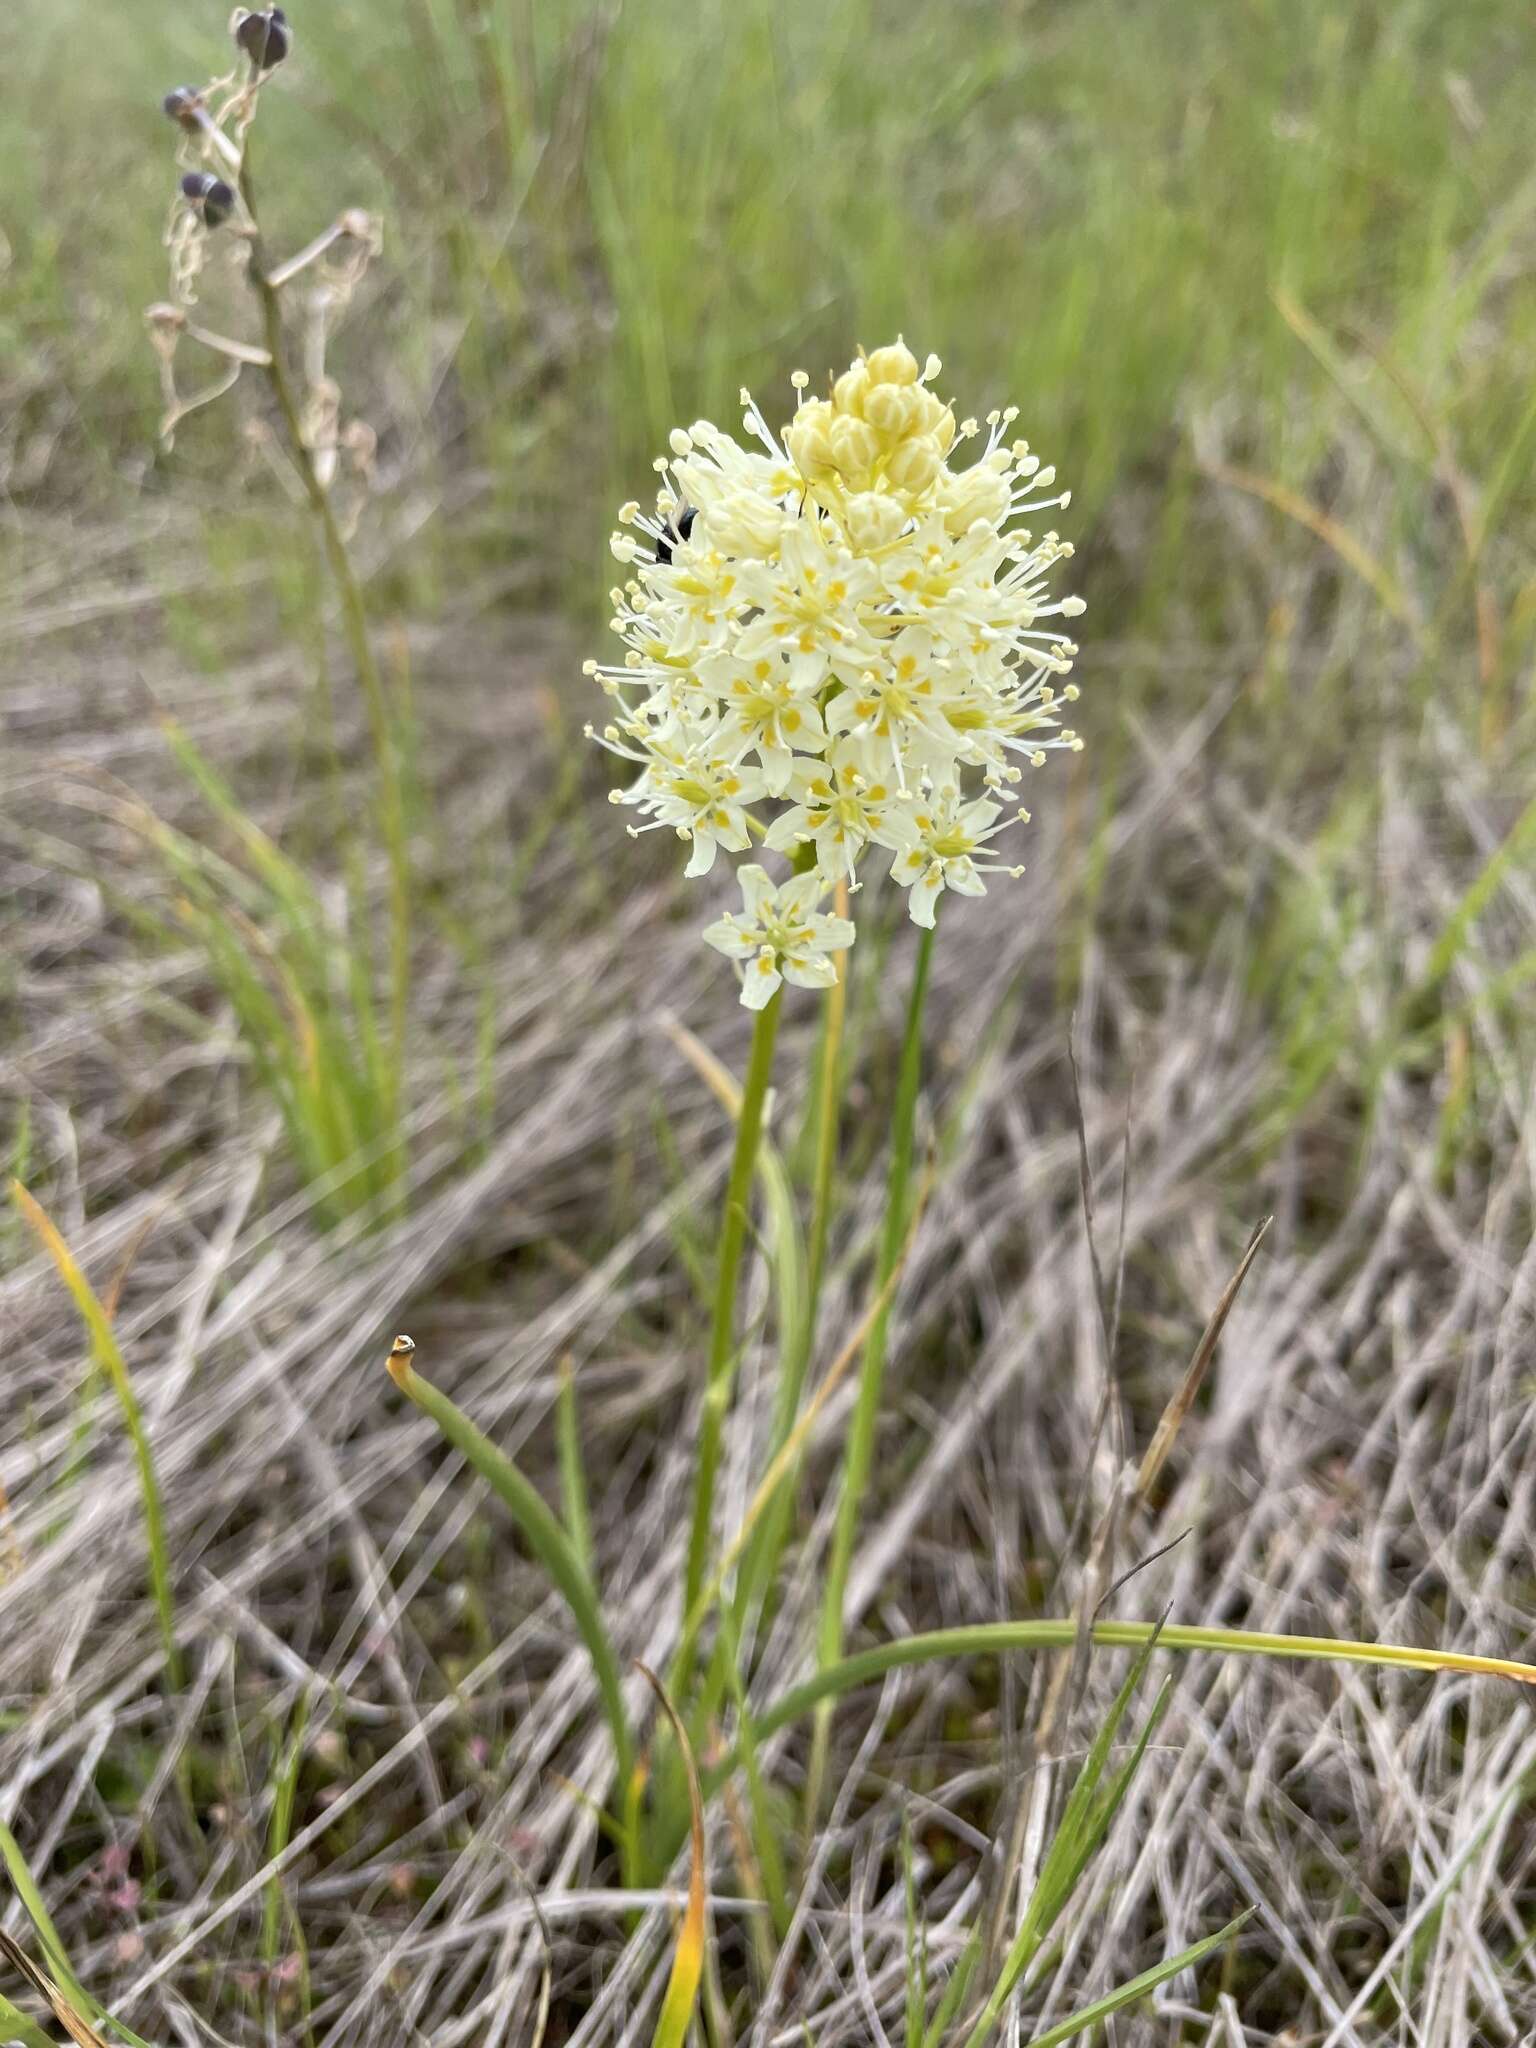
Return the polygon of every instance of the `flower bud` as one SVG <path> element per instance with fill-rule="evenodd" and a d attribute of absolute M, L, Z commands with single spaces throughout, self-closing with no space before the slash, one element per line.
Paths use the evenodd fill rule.
<path fill-rule="evenodd" d="M 292 37 L 283 8 L 274 7 L 264 10 L 244 13 L 237 17 L 233 35 L 238 46 L 252 61 L 259 70 L 268 70 L 284 60 L 290 52 Z"/>
<path fill-rule="evenodd" d="M 859 361 L 838 377 L 833 387 L 833 406 L 838 412 L 862 416 L 864 403 L 870 382 L 867 366 Z"/>
<path fill-rule="evenodd" d="M 867 475 L 879 452 L 879 441 L 871 425 L 851 415 L 837 415 L 832 420 L 829 437 L 832 460 L 840 473 L 848 479 Z"/>
<path fill-rule="evenodd" d="M 883 546 L 896 539 L 907 522 L 907 513 L 900 501 L 886 493 L 863 492 L 849 495 L 842 504 L 842 521 L 849 543 L 855 550 L 872 550 Z"/>
<path fill-rule="evenodd" d="M 882 383 L 872 387 L 866 402 L 865 415 L 870 424 L 889 441 L 898 441 L 921 429 L 924 393 L 916 386 L 900 386 L 893 383 Z"/>
<path fill-rule="evenodd" d="M 185 199 L 201 217 L 206 227 L 216 229 L 227 220 L 235 205 L 235 194 L 229 185 L 205 171 L 193 171 L 183 176 L 180 188 Z"/>
<path fill-rule="evenodd" d="M 999 527 L 1007 512 L 1010 494 L 1006 480 L 988 465 L 978 464 L 947 479 L 940 493 L 945 526 L 950 535 L 960 536 L 979 520 Z"/>
<path fill-rule="evenodd" d="M 928 489 L 938 474 L 943 459 L 932 437 L 922 436 L 903 441 L 891 456 L 886 473 L 894 486 L 915 496 Z"/>
<path fill-rule="evenodd" d="M 934 436 L 942 452 L 947 453 L 955 438 L 955 421 L 951 410 L 932 393 L 920 387 L 911 394 L 914 401 L 914 430 Z"/>
<path fill-rule="evenodd" d="M 810 480 L 826 476 L 835 469 L 829 438 L 831 409 L 825 400 L 814 400 L 802 404 L 785 432 L 785 446 L 801 474 Z"/>
<path fill-rule="evenodd" d="M 867 359 L 868 373 L 872 383 L 905 386 L 915 385 L 918 381 L 919 367 L 915 358 L 902 342 L 877 349 Z"/>
<path fill-rule="evenodd" d="M 772 554 L 780 540 L 785 522 L 784 514 L 776 503 L 757 491 L 742 487 L 725 490 L 709 508 L 704 520 L 710 542 L 723 553 L 746 559 L 763 559 Z"/>

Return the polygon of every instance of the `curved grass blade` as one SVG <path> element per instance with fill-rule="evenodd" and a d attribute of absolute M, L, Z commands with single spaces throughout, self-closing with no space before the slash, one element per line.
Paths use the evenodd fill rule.
<path fill-rule="evenodd" d="M 48 1976 L 34 1963 L 10 1936 L 0 1932 L 0 1955 L 44 1998 L 57 2022 L 80 2048 L 110 2048 L 110 2044 L 75 2008 Z"/>
<path fill-rule="evenodd" d="M 1088 1634 L 1097 1647 L 1140 1648 L 1155 1639 L 1166 1650 L 1347 1662 L 1366 1667 L 1401 1668 L 1507 1678 L 1536 1687 L 1536 1667 L 1519 1661 L 1449 1651 L 1321 1637 L 1260 1633 L 1228 1628 L 1118 1621 L 1095 1622 Z M 768 1705 L 757 1715 L 755 1733 L 760 1742 L 806 1714 L 826 1699 L 834 1699 L 896 1668 L 953 1657 L 1068 1648 L 1077 1638 L 1078 1624 L 1072 1620 L 1047 1619 L 1027 1622 L 978 1624 L 915 1634 L 857 1653 L 821 1670 Z"/>
<path fill-rule="evenodd" d="M 149 1438 L 125 1362 L 105 1309 L 51 1219 L 19 1180 L 11 1181 L 12 1199 L 51 1259 L 85 1325 L 96 1361 L 111 1383 L 118 1399 L 138 1465 L 152 1591 L 160 1626 L 168 1684 L 174 1693 L 182 1689 L 182 1665 L 176 1637 L 169 1560 L 165 1537 L 162 1501 Z"/>
<path fill-rule="evenodd" d="M 646 1665 L 637 1666 L 654 1690 L 670 1722 L 686 1768 L 690 1803 L 691 1856 L 687 1906 L 679 1933 L 662 2007 L 651 2048 L 683 2048 L 699 1991 L 705 1955 L 706 1907 L 705 1844 L 702 1795 L 697 1769 L 684 1725 L 659 1679 Z"/>
<path fill-rule="evenodd" d="M 82 2048 L 108 2048 L 108 2044 L 80 2015 L 87 2013 L 137 2048 L 150 2046 L 122 2022 L 114 2019 L 87 1990 L 76 1975 L 55 1924 L 16 1839 L 9 1828 L 0 1823 L 0 1855 L 18 1897 L 35 1930 L 38 1943 L 57 1982 L 41 1970 L 9 1936 L 0 1935 L 0 1953 L 45 1997 L 59 2023 Z"/>
<path fill-rule="evenodd" d="M 1252 1915 L 1251 1908 L 1217 1931 L 1178 1954 L 1161 1962 L 1034 2038 L 1029 2048 L 1056 2048 L 1127 2006 L 1134 2004 L 1180 1972 L 1196 1964 L 1233 1937 Z"/>
<path fill-rule="evenodd" d="M 422 1410 L 501 1498 L 567 1604 L 590 1655 L 614 1742 L 617 1780 L 622 1788 L 630 1782 L 634 1766 L 634 1750 L 623 1700 L 619 1670 L 596 1591 L 574 1542 L 533 1485 L 450 1398 L 415 1372 L 410 1362 L 415 1347 L 408 1337 L 396 1337 L 387 1364 L 396 1385 Z"/>
<path fill-rule="evenodd" d="M 55 2048 L 55 2044 L 37 2023 L 26 2016 L 4 1996 L 0 1996 L 0 2042 L 23 2044 L 21 2048 Z"/>

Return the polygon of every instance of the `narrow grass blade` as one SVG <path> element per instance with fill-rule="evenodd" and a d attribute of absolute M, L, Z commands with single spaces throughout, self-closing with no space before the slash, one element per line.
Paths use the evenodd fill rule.
<path fill-rule="evenodd" d="M 1140 1648 L 1155 1639 L 1163 1648 L 1177 1651 L 1349 1662 L 1357 1665 L 1501 1677 L 1536 1686 L 1536 1667 L 1514 1660 L 1449 1651 L 1321 1637 L 1260 1633 L 1228 1628 L 1111 1621 L 1094 1623 L 1088 1634 L 1098 1647 Z M 1072 1620 L 1047 1619 L 1028 1622 L 979 1624 L 916 1634 L 871 1648 L 824 1668 L 768 1705 L 757 1715 L 756 1734 L 763 1741 L 827 1700 L 834 1699 L 896 1668 L 952 1657 L 1070 1648 L 1079 1628 Z"/>
<path fill-rule="evenodd" d="M 1144 1678 L 1156 1638 L 1151 1639 L 1142 1648 L 1103 1721 L 1078 1772 L 1017 1929 L 983 2010 L 967 2037 L 966 2048 L 981 2048 L 1067 1905 L 1091 1859 L 1095 1856 L 1144 1756 L 1151 1737 L 1166 1708 L 1170 1688 L 1163 1687 L 1124 1765 L 1106 1779 L 1111 1751 L 1133 1699 Z"/>
<path fill-rule="evenodd" d="M 565 1356 L 559 1364 L 557 1409 L 556 1413 L 561 1490 L 565 1524 L 578 1559 L 590 1577 L 592 1569 L 593 1551 L 585 1473 L 582 1457 L 580 1425 L 573 1361 Z"/>
<path fill-rule="evenodd" d="M 91 2031 L 75 2032 L 57 2002 L 61 1998 L 78 2026 L 87 2025 L 79 2016 L 84 2013 L 111 2027 L 135 2048 L 149 2048 L 149 2044 L 121 2022 L 113 2019 L 77 1978 L 63 1943 L 13 1832 L 0 1822 L 0 1858 L 23 1907 L 32 1923 L 53 1978 L 42 1973 L 8 1936 L 0 1935 L 0 1952 L 45 1996 L 59 2021 L 84 2048 L 97 2048 L 103 2037 Z"/>
<path fill-rule="evenodd" d="M 1228 1316 L 1273 1219 L 1266 1217 L 1252 1234 L 1240 1262 L 1215 1307 L 1178 1388 L 1168 1402 L 1141 1463 L 1135 1483 L 1134 1499 L 1144 1505 L 1169 1455 L 1213 1359 Z"/>
<path fill-rule="evenodd" d="M 52 2038 L 7 1999 L 0 1995 L 0 2042 L 23 2044 L 23 2048 L 55 2048 Z"/>
<path fill-rule="evenodd" d="M 0 1931 L 0 1954 L 46 2001 L 58 2023 L 80 2048 L 109 2048 L 109 2044 L 70 2003 L 47 1975 L 38 1968 L 11 1937 Z M 47 2040 L 40 2030 L 24 2022 L 29 2036 Z"/>
<path fill-rule="evenodd" d="M 691 1856 L 687 1907 L 677 1937 L 672 1967 L 651 2048 L 683 2048 L 699 1990 L 704 1961 L 706 1928 L 706 1854 L 702 1794 L 696 1765 L 684 1725 L 661 1682 L 651 1670 L 641 1663 L 638 1667 L 653 1689 L 672 1727 L 687 1773 L 690 1807 Z"/>
<path fill-rule="evenodd" d="M 414 1346 L 408 1338 L 397 1338 L 387 1361 L 395 1384 L 432 1420 L 447 1439 L 500 1496 L 568 1606 L 591 1657 L 614 1742 L 617 1777 L 621 1787 L 629 1782 L 634 1767 L 634 1751 L 623 1700 L 618 1666 L 595 1589 L 574 1542 L 532 1484 L 446 1395 L 414 1371 L 410 1361 Z"/>
<path fill-rule="evenodd" d="M 1033 2038 L 1029 2048 L 1056 2048 L 1124 2008 L 1137 2002 L 1182 1971 L 1195 1965 L 1232 1938 L 1250 1918 L 1252 1908 L 1219 1930 L 1176 1955 L 1154 1966 L 1110 1993 Z"/>
<path fill-rule="evenodd" d="M 918 1910 L 910 1815 L 909 1811 L 903 1817 L 900 1844 L 904 1905 L 906 1981 L 905 2048 L 922 2048 L 928 1988 L 927 1954 L 924 1922 Z"/>
<path fill-rule="evenodd" d="M 276 1864 L 288 1846 L 304 1749 L 304 1738 L 311 1706 L 311 1693 L 306 1689 L 296 1706 L 285 1750 L 275 1780 L 267 1844 L 267 1860 Z M 280 1948 L 285 1895 L 282 1872 L 276 1870 L 268 1884 L 263 1907 L 262 1959 L 269 1968 L 277 1961 Z"/>
<path fill-rule="evenodd" d="M 1417 635 L 1419 630 L 1405 595 L 1386 569 L 1350 532 L 1307 499 L 1277 481 L 1248 470 L 1213 461 L 1201 465 L 1215 481 L 1257 497 L 1316 535 L 1374 591 L 1386 612 Z"/>
<path fill-rule="evenodd" d="M 138 1464 L 151 1584 L 164 1647 L 167 1681 L 173 1693 L 181 1691 L 182 1667 L 175 1631 L 174 1611 L 162 1503 L 150 1442 L 125 1362 L 104 1308 L 51 1219 L 19 1181 L 12 1181 L 12 1198 L 53 1262 L 86 1327 L 95 1359 L 115 1389 Z"/>

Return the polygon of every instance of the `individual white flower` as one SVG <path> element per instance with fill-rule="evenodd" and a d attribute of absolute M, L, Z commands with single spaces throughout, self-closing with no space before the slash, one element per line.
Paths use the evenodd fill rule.
<path fill-rule="evenodd" d="M 1082 742 L 1062 722 L 1076 650 L 1066 630 L 1082 601 L 1053 594 L 1053 575 L 1073 551 L 1035 517 L 1069 501 L 1014 429 L 1014 408 L 961 422 L 934 386 L 941 366 L 898 343 L 860 356 L 815 399 L 798 371 L 794 416 L 779 435 L 745 392 L 743 440 L 704 420 L 674 431 L 658 469 L 654 510 L 623 506 L 614 548 L 628 579 L 613 595 L 612 624 L 624 651 L 616 663 L 588 665 L 613 706 L 600 741 L 637 768 L 637 780 L 615 798 L 690 841 L 689 875 L 754 844 L 813 861 L 821 879 L 858 885 L 858 869 L 872 842 L 892 850 L 916 916 L 946 887 L 973 894 L 986 867 L 974 859 L 1026 769 Z"/>
<path fill-rule="evenodd" d="M 650 738 L 643 753 L 630 756 L 645 759 L 644 771 L 634 784 L 612 793 L 614 801 L 638 807 L 653 822 L 630 830 L 635 833 L 668 825 L 694 849 L 685 871 L 692 878 L 710 872 L 719 847 L 738 853 L 750 844 L 746 807 L 765 793 L 761 770 L 733 761 L 720 744 L 719 728 L 686 730 L 676 739 Z M 611 751 L 630 751 L 610 741 Z"/>
<path fill-rule="evenodd" d="M 742 965 L 742 1003 L 751 1009 L 763 1009 L 784 980 L 807 988 L 825 988 L 836 982 L 836 965 L 829 956 L 852 945 L 855 930 L 851 920 L 818 911 L 827 886 L 815 870 L 794 876 L 776 887 L 762 867 L 749 863 L 738 870 L 744 905 L 742 913 L 727 913 L 703 931 L 704 942 Z"/>
<path fill-rule="evenodd" d="M 868 742 L 837 739 L 829 745 L 825 759 L 796 759 L 788 790 L 792 807 L 777 818 L 766 834 L 765 843 L 772 850 L 793 854 L 803 843 L 813 844 L 820 874 L 829 879 L 854 879 L 856 863 L 870 840 L 877 836 L 900 797 L 893 780 Z"/>
<path fill-rule="evenodd" d="M 908 788 L 907 768 L 916 756 L 926 766 L 936 748 L 941 754 L 957 754 L 961 748 L 946 717 L 946 704 L 963 689 L 964 675 L 938 651 L 933 633 L 924 626 L 904 627 L 884 645 L 879 661 L 861 674 L 856 683 L 833 697 L 827 712 L 828 729 L 874 742 L 872 752 L 889 760 L 891 776 L 899 790 Z"/>
<path fill-rule="evenodd" d="M 780 656 L 762 656 L 749 663 L 737 663 L 718 658 L 709 666 L 718 683 L 722 707 L 720 741 L 737 758 L 755 749 L 760 761 L 765 789 L 771 796 L 783 796 L 791 781 L 794 753 L 821 753 L 827 737 L 814 688 L 797 684 L 791 666 Z"/>
<path fill-rule="evenodd" d="M 894 880 L 909 891 L 909 915 L 915 924 L 930 929 L 934 924 L 938 899 L 945 888 L 973 897 L 986 894 L 983 871 L 1022 875 L 1023 869 L 974 858 L 987 841 L 1026 813 L 1003 817 L 1001 805 L 985 798 L 964 802 L 953 785 L 924 796 L 911 810 L 892 810 L 879 833 L 881 843 L 896 849 L 890 872 Z"/>

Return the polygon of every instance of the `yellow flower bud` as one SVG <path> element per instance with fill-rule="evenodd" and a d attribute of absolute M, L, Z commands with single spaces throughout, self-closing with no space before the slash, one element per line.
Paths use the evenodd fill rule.
<path fill-rule="evenodd" d="M 946 530 L 957 536 L 967 531 L 979 519 L 998 527 L 1006 514 L 1009 501 L 1008 485 L 1002 476 L 986 465 L 977 465 L 947 479 L 940 493 Z"/>
<path fill-rule="evenodd" d="M 898 499 L 887 494 L 864 492 L 851 495 L 842 504 L 842 521 L 850 544 L 857 550 L 875 549 L 885 545 L 896 538 L 906 523 L 908 514 Z"/>
<path fill-rule="evenodd" d="M 940 451 L 931 437 L 922 436 L 906 440 L 896 449 L 887 466 L 886 474 L 897 488 L 914 495 L 927 491 L 938 474 L 942 463 Z"/>
<path fill-rule="evenodd" d="M 915 358 L 902 342 L 877 349 L 867 359 L 868 374 L 873 383 L 912 386 L 918 382 L 919 366 Z"/>
<path fill-rule="evenodd" d="M 916 386 L 900 386 L 890 382 L 872 386 L 865 401 L 865 418 L 886 440 L 897 441 L 916 431 L 920 431 L 925 394 Z"/>
<path fill-rule="evenodd" d="M 862 416 L 864 399 L 870 383 L 867 367 L 862 361 L 853 365 L 836 380 L 833 389 L 833 407 L 839 412 Z"/>
<path fill-rule="evenodd" d="M 831 459 L 844 477 L 850 479 L 866 476 L 879 453 L 879 441 L 872 427 L 864 421 L 850 415 L 838 415 L 833 418 L 829 433 Z"/>
<path fill-rule="evenodd" d="M 786 518 L 777 503 L 760 492 L 740 487 L 725 490 L 711 507 L 705 522 L 709 541 L 725 553 L 748 559 L 762 559 L 771 555 L 778 545 Z"/>
<path fill-rule="evenodd" d="M 917 430 L 933 436 L 942 453 L 947 454 L 954 441 L 956 429 L 953 412 L 930 392 L 922 389 L 918 394 L 921 404 L 916 423 Z"/>
<path fill-rule="evenodd" d="M 785 444 L 798 469 L 807 478 L 824 477 L 835 469 L 829 435 L 832 412 L 826 401 L 814 400 L 802 404 L 785 433 Z"/>

